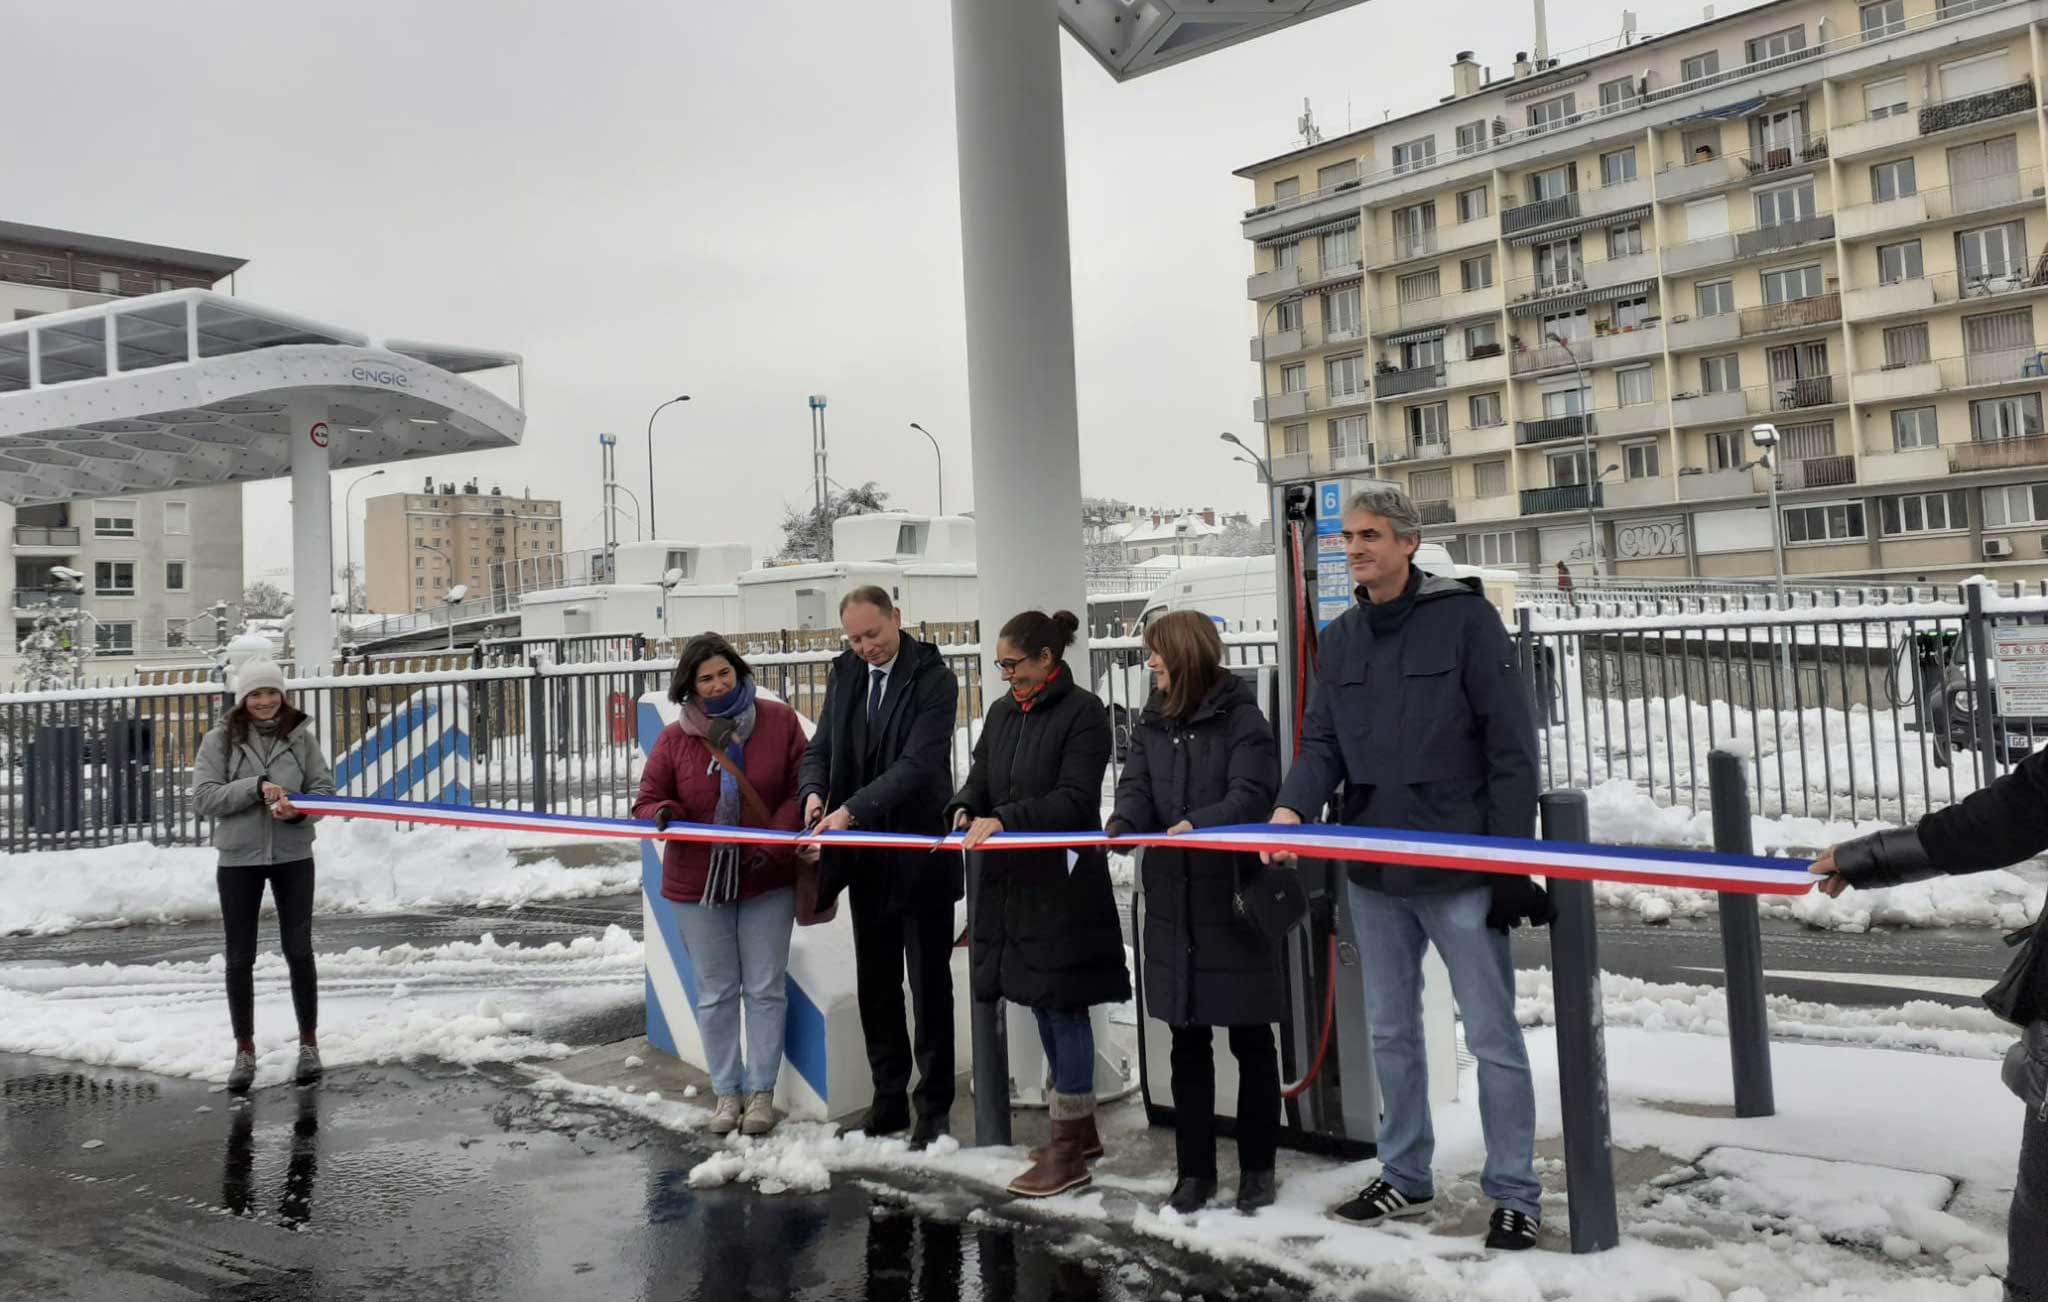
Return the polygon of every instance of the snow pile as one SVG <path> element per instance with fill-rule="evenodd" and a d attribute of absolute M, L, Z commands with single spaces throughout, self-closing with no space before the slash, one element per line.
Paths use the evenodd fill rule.
<path fill-rule="evenodd" d="M 511 851 L 537 839 L 532 835 L 364 820 L 325 819 L 316 842 L 316 912 L 367 913 L 455 905 L 507 906 L 621 893 L 637 889 L 641 872 L 637 859 L 570 870 L 554 859 L 520 865 Z M 140 842 L 103 848 L 0 855 L 0 934 L 59 934 L 83 927 L 211 920 L 219 917 L 215 851 L 208 848 L 164 847 Z M 539 838 L 543 844 L 564 845 L 563 838 Z"/>
<path fill-rule="evenodd" d="M 1704 1154 L 1697 1165 L 1707 1178 L 1687 1191 L 1694 1196 L 1716 1202 L 1727 1210 L 1772 1221 L 1792 1220 L 1793 1228 L 1806 1225 L 1829 1239 L 1879 1247 L 1899 1228 L 1890 1208 L 1901 1205 L 1938 1213 L 1954 1193 L 1954 1183 L 1943 1176 L 1722 1146 Z"/>
<path fill-rule="evenodd" d="M 616 925 L 603 936 L 535 947 L 500 944 L 492 937 L 429 948 L 403 946 L 319 955 L 321 1054 L 329 1067 L 430 1057 L 464 1065 L 566 1056 L 570 1047 L 544 1038 L 549 1027 L 608 1009 L 639 1004 L 644 994 L 642 946 Z M 233 1052 L 224 992 L 224 957 L 201 962 L 0 967 L 0 1049 L 215 1081 L 225 1080 Z M 297 1041 L 285 960 L 273 951 L 259 956 L 255 971 L 258 1086 L 283 1081 L 294 1067 Z"/>
<path fill-rule="evenodd" d="M 2016 1037 L 2016 1030 L 1983 1007 L 1953 1007 L 1923 999 L 1888 1008 L 1851 1007 L 1811 1002 L 1773 994 L 1766 997 L 1769 1030 L 1774 1040 L 1796 1040 L 1937 1053 L 1961 1058 L 2000 1059 Z M 1715 986 L 1659 983 L 1603 972 L 1602 983 L 1603 1016 L 1607 1025 L 1725 1035 L 1729 1031 L 1726 992 Z M 1555 1025 L 1555 1003 L 1551 971 L 1541 968 L 1517 970 L 1517 1019 L 1526 1027 Z"/>

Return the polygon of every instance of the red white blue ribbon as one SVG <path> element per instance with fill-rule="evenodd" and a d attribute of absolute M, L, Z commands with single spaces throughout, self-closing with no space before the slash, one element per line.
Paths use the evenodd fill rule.
<path fill-rule="evenodd" d="M 1808 861 L 1693 850 L 1575 844 L 1528 839 L 1326 825 L 1243 824 L 1197 829 L 1172 837 L 1157 833 L 1107 837 L 1100 831 L 996 833 L 977 846 L 982 850 L 1152 846 L 1242 852 L 1285 852 L 1311 858 L 1701 889 L 1744 894 L 1800 895 L 1814 885 Z M 860 830 L 803 832 L 673 822 L 660 832 L 649 821 L 430 804 L 364 797 L 292 795 L 296 808 L 315 815 L 577 836 L 786 847 L 813 844 L 825 847 L 927 850 L 960 849 L 963 833 L 938 836 Z"/>

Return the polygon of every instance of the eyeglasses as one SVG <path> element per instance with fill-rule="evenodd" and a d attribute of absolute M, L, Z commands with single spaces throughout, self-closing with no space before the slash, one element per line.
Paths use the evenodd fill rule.
<path fill-rule="evenodd" d="M 1018 667 L 1027 662 L 1027 658 L 999 658 L 993 662 L 999 671 L 1003 673 L 1013 673 Z"/>

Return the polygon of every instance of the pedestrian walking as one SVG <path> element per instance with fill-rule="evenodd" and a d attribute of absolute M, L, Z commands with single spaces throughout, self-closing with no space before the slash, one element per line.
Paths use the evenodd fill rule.
<path fill-rule="evenodd" d="M 224 927 L 226 984 L 235 1053 L 226 1084 L 234 1093 L 249 1090 L 256 1074 L 253 973 L 264 890 L 268 884 L 276 909 L 299 1036 L 294 1078 L 303 1085 L 318 1080 L 323 1070 L 317 1039 L 317 970 L 312 944 L 315 819 L 294 807 L 290 795 L 333 795 L 335 788 L 329 761 L 306 714 L 287 699 L 282 671 L 274 660 L 260 657 L 245 661 L 233 674 L 235 705 L 204 736 L 194 764 L 193 799 L 198 816 L 213 820 L 211 837 L 218 859 L 216 879 Z"/>
<path fill-rule="evenodd" d="M 858 1003 L 875 1098 L 861 1127 L 869 1136 L 910 1132 L 911 1147 L 922 1148 L 947 1132 L 956 1089 L 952 960 L 962 882 L 961 856 L 919 850 L 805 849 L 801 852 L 819 861 L 821 905 L 845 889 L 851 901 Z M 883 587 L 864 585 L 842 598 L 839 617 L 849 646 L 832 664 L 824 706 L 802 763 L 804 823 L 828 831 L 869 830 L 942 835 L 951 788 L 951 749 L 958 705 L 958 685 L 937 647 L 902 631 L 902 614 Z M 916 1039 L 906 1025 L 903 992 L 908 977 Z M 913 1124 L 910 1087 L 913 1063 L 918 1074 Z"/>
<path fill-rule="evenodd" d="M 788 957 L 796 910 L 794 849 L 673 841 L 664 843 L 661 895 L 675 904 L 680 933 L 696 978 L 695 1012 L 715 1096 L 711 1133 L 766 1134 L 777 1123 L 772 1098 L 783 1061 Z M 743 657 L 716 633 L 692 637 L 681 651 L 668 696 L 682 707 L 681 718 L 664 729 L 648 758 L 632 812 L 663 830 L 673 821 L 795 831 L 799 826 L 797 786 L 806 741 L 798 714 L 784 703 L 758 694 L 752 672 Z"/>
<path fill-rule="evenodd" d="M 1238 1210 L 1250 1213 L 1273 1202 L 1281 1100 L 1280 1070 L 1273 1025 L 1286 1014 L 1280 947 L 1254 926 L 1241 903 L 1243 884 L 1263 871 L 1257 855 L 1152 846 L 1142 852 L 1142 980 L 1147 1013 L 1171 1028 L 1170 1079 L 1175 1112 L 1177 1180 L 1167 1204 L 1186 1216 L 1213 1200 L 1218 1189 L 1213 1028 L 1224 1027 L 1239 1071 L 1235 1119 L 1239 1163 Z M 1272 806 L 1279 786 L 1278 748 L 1272 729 L 1249 686 L 1222 666 L 1223 646 L 1214 622 L 1195 610 L 1159 615 L 1142 635 L 1155 690 L 1136 724 L 1107 829 L 1111 836 L 1163 832 L 1169 837 L 1206 827 L 1258 822 Z"/>
<path fill-rule="evenodd" d="M 2048 849 L 2048 751 L 2034 751 L 2006 775 L 1952 805 L 1927 813 L 1912 827 L 1889 829 L 1840 844 L 1824 852 L 1811 868 L 1825 894 L 1838 897 L 1843 890 L 1895 886 L 1947 874 L 1974 873 L 2013 865 Z M 2022 1029 L 2021 1038 L 2007 1051 L 2001 1079 L 2025 1104 L 2016 1184 L 2008 1216 L 2008 1262 L 2004 1295 L 2012 1302 L 2048 1302 L 2048 941 L 2039 918 L 2013 937 L 2020 947 L 2004 979 L 1985 996 L 1986 1005 Z"/>
<path fill-rule="evenodd" d="M 1131 991 L 1106 855 L 1101 848 L 980 851 L 970 925 L 970 964 L 974 995 L 979 1000 L 1003 999 L 1033 1009 L 1052 1078 L 1051 1143 L 1033 1153 L 1031 1167 L 1008 1186 L 1018 1196 L 1045 1197 L 1090 1183 L 1088 1162 L 1103 1152 L 1095 1122 L 1094 1043 L 1090 1006 L 1127 1000 Z M 1009 620 L 999 634 L 995 664 L 1010 690 L 991 705 L 974 749 L 970 773 L 949 807 L 953 827 L 966 830 L 965 850 L 1000 832 L 1099 830 L 1103 780 L 1113 745 L 1103 702 L 1080 685 L 1063 658 L 1079 627 L 1072 613 L 1027 611 Z"/>
<path fill-rule="evenodd" d="M 1406 493 L 1378 488 L 1353 497 L 1342 519 L 1342 536 L 1357 601 L 1322 634 L 1319 675 L 1304 720 L 1299 753 L 1282 786 L 1272 822 L 1294 824 L 1315 818 L 1343 784 L 1342 822 L 1375 828 L 1528 837 L 1534 832 L 1537 786 L 1532 714 L 1501 618 L 1475 587 L 1413 567 L 1422 522 Z M 1485 1242 L 1489 1248 L 1524 1250 L 1538 1241 L 1541 1188 L 1533 1172 L 1534 1097 L 1526 1049 L 1514 1009 L 1514 972 L 1506 930 L 1519 917 L 1547 918 L 1547 899 L 1530 878 L 1401 865 L 1349 865 L 1346 898 L 1358 935 L 1365 1004 L 1383 1101 L 1379 1175 L 1334 1214 L 1364 1226 L 1427 1211 L 1434 1201 L 1432 1128 L 1420 1001 L 1422 957 L 1433 944 L 1447 967 L 1468 1047 L 1476 1058 L 1486 1158 L 1480 1187 L 1495 1204 Z"/>

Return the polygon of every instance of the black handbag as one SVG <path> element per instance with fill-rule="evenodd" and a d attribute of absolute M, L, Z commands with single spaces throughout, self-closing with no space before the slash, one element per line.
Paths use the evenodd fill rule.
<path fill-rule="evenodd" d="M 1234 911 L 1266 941 L 1277 945 L 1295 928 L 1307 920 L 1309 909 L 1308 896 L 1297 869 L 1265 866 L 1259 869 L 1239 872 L 1233 903 Z"/>
<path fill-rule="evenodd" d="M 2005 937 L 2006 943 L 2019 949 L 2001 978 L 1982 998 L 1985 1005 L 2001 1019 L 2023 1028 L 2048 1015 L 2048 943 L 2044 943 L 2041 921 L 2037 921 Z"/>

